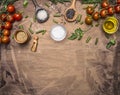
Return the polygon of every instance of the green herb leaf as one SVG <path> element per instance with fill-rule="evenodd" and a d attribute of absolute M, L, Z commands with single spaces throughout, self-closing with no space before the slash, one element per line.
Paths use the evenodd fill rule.
<path fill-rule="evenodd" d="M 110 42 L 113 46 L 114 45 L 116 44 L 116 40 L 115 39 L 111 39 Z"/>
<path fill-rule="evenodd" d="M 43 36 L 46 32 L 46 30 L 40 30 L 35 33 L 37 34 L 42 33 Z"/>
<path fill-rule="evenodd" d="M 19 25 L 18 28 L 24 30 L 24 26 L 23 25 Z"/>
<path fill-rule="evenodd" d="M 29 28 L 33 27 L 32 26 L 32 23 L 31 21 Z"/>
<path fill-rule="evenodd" d="M 61 17 L 61 14 L 58 13 L 53 16 L 55 17 Z"/>
<path fill-rule="evenodd" d="M 13 35 L 12 33 L 11 38 L 14 39 L 14 34 Z"/>
<path fill-rule="evenodd" d="M 24 8 L 26 8 L 28 4 L 28 0 L 24 0 L 23 4 Z"/>
<path fill-rule="evenodd" d="M 98 27 L 100 24 L 98 23 L 94 26 Z"/>
<path fill-rule="evenodd" d="M 95 43 L 95 45 L 97 45 L 99 40 L 100 39 L 96 38 Z"/>
<path fill-rule="evenodd" d="M 89 42 L 91 39 L 91 37 L 89 36 L 86 41 L 86 43 L 90 43 Z"/>
<path fill-rule="evenodd" d="M 53 21 L 54 23 L 58 24 L 58 23 L 54 18 Z"/>
<path fill-rule="evenodd" d="M 24 17 L 26 18 L 30 17 L 28 16 L 28 15 Z"/>
<path fill-rule="evenodd" d="M 114 39 L 112 39 L 107 43 L 106 48 L 108 49 L 112 46 L 116 44 L 116 40 Z"/>
<path fill-rule="evenodd" d="M 50 5 L 47 3 L 45 3 L 45 7 L 46 5 L 49 9 Z"/>
<path fill-rule="evenodd" d="M 33 21 L 36 22 L 37 20 L 36 16 L 34 14 L 33 19 Z"/>
<path fill-rule="evenodd" d="M 82 16 L 83 15 L 79 14 L 76 19 L 76 23 L 80 22 L 82 17 Z"/>
<path fill-rule="evenodd" d="M 77 38 L 79 36 L 75 33 L 71 33 L 73 34 L 67 39 L 72 40 L 73 40 Z"/>
<path fill-rule="evenodd" d="M 80 26 L 81 25 L 85 22 L 81 21 L 83 22 L 80 22 Z"/>
<path fill-rule="evenodd" d="M 55 4 L 59 3 L 70 2 L 72 0 L 50 0 L 51 2 Z"/>
<path fill-rule="evenodd" d="M 79 28 L 75 30 L 75 33 L 71 33 L 73 34 L 67 39 L 72 40 L 79 38 L 77 39 L 80 40 L 81 40 L 84 34 L 84 31 L 80 28 Z"/>
<path fill-rule="evenodd" d="M 78 35 L 78 40 L 81 40 L 84 34 L 83 30 L 80 28 L 79 28 L 75 30 L 75 33 L 79 34 Z"/>
<path fill-rule="evenodd" d="M 109 42 L 107 45 L 106 45 L 107 50 L 108 49 L 112 46 Z"/>
<path fill-rule="evenodd" d="M 34 34 L 33 30 L 30 28 L 28 29 L 31 34 Z"/>

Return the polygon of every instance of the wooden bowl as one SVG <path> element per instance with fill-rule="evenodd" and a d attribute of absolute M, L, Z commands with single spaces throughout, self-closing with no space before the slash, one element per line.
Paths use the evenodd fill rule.
<path fill-rule="evenodd" d="M 28 33 L 23 30 L 17 30 L 14 35 L 14 39 L 17 43 L 22 44 L 26 42 L 27 42 L 28 38 L 29 38 Z"/>

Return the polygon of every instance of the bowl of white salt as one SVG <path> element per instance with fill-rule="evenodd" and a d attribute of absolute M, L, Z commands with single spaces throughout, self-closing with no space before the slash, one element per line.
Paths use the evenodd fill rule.
<path fill-rule="evenodd" d="M 57 25 L 53 26 L 50 32 L 50 37 L 55 41 L 60 41 L 64 40 L 67 34 L 65 27 L 61 25 Z"/>

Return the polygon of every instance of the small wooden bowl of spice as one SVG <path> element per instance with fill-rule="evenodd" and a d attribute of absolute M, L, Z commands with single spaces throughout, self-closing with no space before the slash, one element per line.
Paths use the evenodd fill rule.
<path fill-rule="evenodd" d="M 22 44 L 26 42 L 27 42 L 28 38 L 29 38 L 28 33 L 23 30 L 17 30 L 14 35 L 14 39 L 17 43 Z"/>

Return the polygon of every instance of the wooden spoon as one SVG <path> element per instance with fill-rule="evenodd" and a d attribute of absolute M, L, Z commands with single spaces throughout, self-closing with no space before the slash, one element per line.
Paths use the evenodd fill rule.
<path fill-rule="evenodd" d="M 39 37 L 35 36 L 33 42 L 31 49 L 32 52 L 35 52 L 37 49 L 38 42 L 38 38 Z"/>
<path fill-rule="evenodd" d="M 76 20 L 77 16 L 77 14 L 75 6 L 76 0 L 73 0 L 71 6 L 70 7 L 66 9 L 65 14 L 64 16 L 67 21 L 72 22 Z M 72 18 L 68 18 L 67 15 L 68 10 L 70 10 L 70 9 L 74 10 L 75 13 L 73 17 Z"/>

